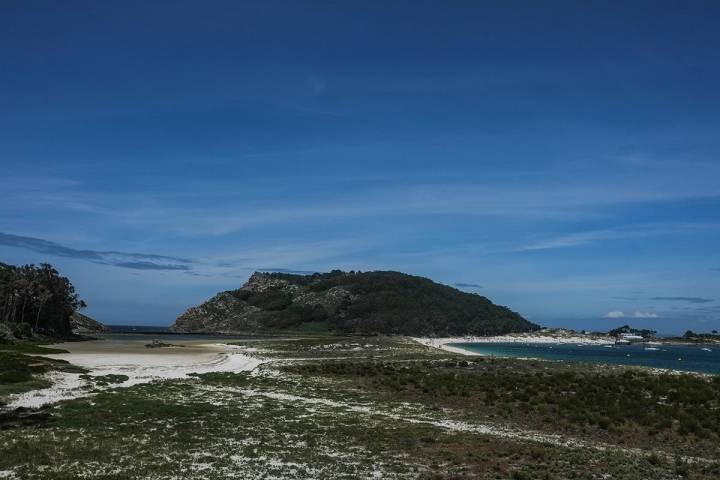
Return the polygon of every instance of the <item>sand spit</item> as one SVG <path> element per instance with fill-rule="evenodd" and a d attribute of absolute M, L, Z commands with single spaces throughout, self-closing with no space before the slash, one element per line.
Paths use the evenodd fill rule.
<path fill-rule="evenodd" d="M 11 399 L 5 408 L 11 410 L 19 408 L 37 408 L 60 401 L 89 395 L 94 389 L 125 387 L 162 380 L 184 378 L 193 373 L 252 371 L 264 361 L 260 358 L 247 355 L 244 349 L 234 346 L 222 344 L 189 344 L 182 347 L 149 349 L 140 344 L 118 344 L 101 341 L 61 344 L 59 348 L 67 349 L 71 353 L 47 355 L 45 357 L 65 360 L 73 364 L 87 369 L 92 377 L 111 375 L 125 375 L 128 379 L 119 383 L 112 383 L 104 387 L 95 385 L 89 380 L 76 373 L 52 372 L 47 378 L 53 382 L 50 387 L 20 394 Z"/>
<path fill-rule="evenodd" d="M 414 341 L 429 347 L 438 348 L 449 352 L 467 355 L 482 355 L 478 353 L 473 352 L 457 347 L 450 346 L 449 344 L 476 343 L 531 343 L 554 344 L 593 344 L 598 345 L 613 344 L 614 340 L 609 337 L 603 337 L 580 335 L 567 335 L 535 334 L 531 333 L 527 334 L 507 335 L 486 337 L 474 336 L 433 338 L 413 338 Z"/>

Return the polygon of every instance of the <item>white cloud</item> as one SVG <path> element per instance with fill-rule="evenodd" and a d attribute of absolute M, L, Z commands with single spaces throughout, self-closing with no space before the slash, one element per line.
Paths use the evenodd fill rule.
<path fill-rule="evenodd" d="M 660 318 L 657 314 L 650 312 L 646 312 L 636 311 L 631 314 L 626 314 L 622 311 L 614 310 L 616 311 L 611 311 L 604 315 L 604 318 L 638 318 L 642 319 L 653 318 Z"/>
<path fill-rule="evenodd" d="M 617 228 L 572 233 L 552 238 L 522 247 L 521 251 L 543 250 L 561 248 L 581 246 L 608 240 L 639 238 L 664 235 L 682 234 L 703 229 L 719 227 L 717 223 L 701 223 L 697 224 L 681 223 L 659 223 L 657 224 L 645 224 L 633 225 Z"/>

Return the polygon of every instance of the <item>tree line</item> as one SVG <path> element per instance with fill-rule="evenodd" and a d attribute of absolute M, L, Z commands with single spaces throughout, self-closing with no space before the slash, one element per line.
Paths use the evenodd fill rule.
<path fill-rule="evenodd" d="M 70 318 L 75 311 L 86 306 L 85 302 L 80 299 L 69 279 L 60 275 L 58 271 L 49 264 L 16 266 L 0 263 L 0 322 L 5 323 L 18 338 L 29 337 L 36 334 L 49 335 L 66 335 L 71 333 Z"/>

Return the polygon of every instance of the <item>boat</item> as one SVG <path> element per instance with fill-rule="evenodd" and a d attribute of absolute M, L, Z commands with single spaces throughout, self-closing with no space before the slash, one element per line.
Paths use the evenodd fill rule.
<path fill-rule="evenodd" d="M 643 343 L 647 342 L 647 339 L 641 335 L 639 335 L 632 333 L 622 333 L 615 339 L 615 344 L 626 345 L 634 343 Z"/>
<path fill-rule="evenodd" d="M 661 350 L 659 348 L 651 347 L 645 347 L 644 350 L 649 351 L 657 351 Z"/>
<path fill-rule="evenodd" d="M 706 347 L 702 347 L 704 348 L 701 348 L 701 350 L 709 352 L 712 352 L 712 349 Z"/>

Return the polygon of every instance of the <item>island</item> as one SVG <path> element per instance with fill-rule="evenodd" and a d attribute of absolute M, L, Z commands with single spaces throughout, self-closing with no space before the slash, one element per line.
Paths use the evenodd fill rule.
<path fill-rule="evenodd" d="M 255 272 L 241 288 L 220 293 L 201 305 L 189 309 L 177 319 L 172 327 L 172 331 L 187 333 L 263 333 L 295 330 L 310 331 L 329 331 L 346 334 L 392 334 L 426 336 L 491 335 L 534 331 L 541 328 L 507 307 L 496 305 L 485 297 L 461 291 L 425 278 L 392 271 L 348 272 L 334 270 L 330 272 L 305 275 L 281 273 Z"/>

